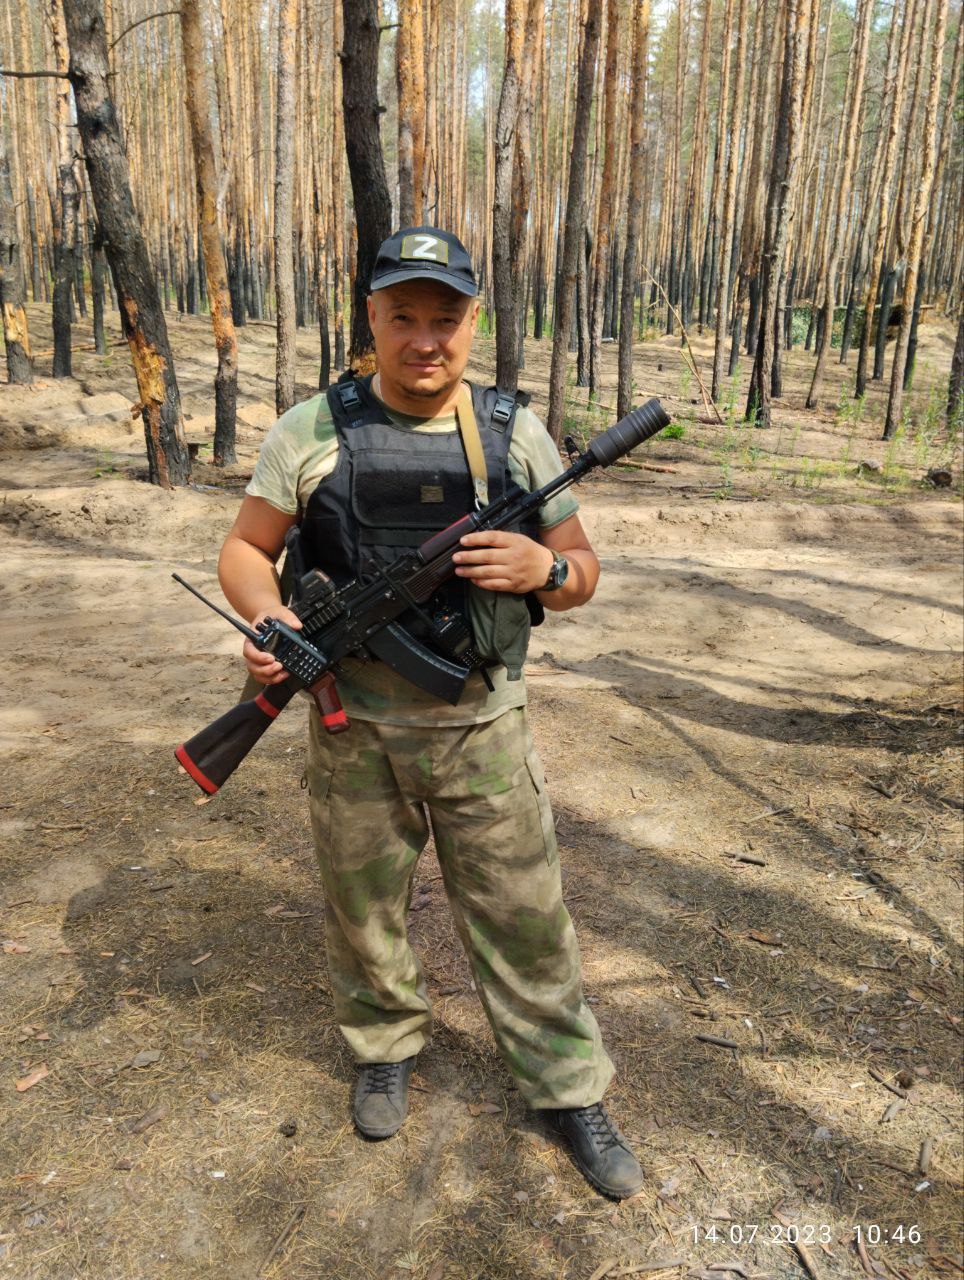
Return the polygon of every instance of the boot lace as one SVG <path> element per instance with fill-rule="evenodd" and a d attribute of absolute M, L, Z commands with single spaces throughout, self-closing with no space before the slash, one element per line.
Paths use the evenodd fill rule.
<path fill-rule="evenodd" d="M 623 1145 L 624 1141 L 623 1135 L 616 1124 L 609 1115 L 603 1103 L 601 1102 L 581 1110 L 580 1117 L 584 1119 L 584 1125 L 595 1142 L 603 1152 L 616 1146 Z"/>
<path fill-rule="evenodd" d="M 366 1095 L 381 1093 L 389 1095 L 397 1084 L 402 1064 L 398 1063 L 381 1063 L 366 1065 L 363 1086 Z"/>

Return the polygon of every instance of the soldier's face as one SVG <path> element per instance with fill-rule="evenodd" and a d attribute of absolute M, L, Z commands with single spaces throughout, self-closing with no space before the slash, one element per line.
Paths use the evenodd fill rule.
<path fill-rule="evenodd" d="M 433 281 L 419 279 L 378 290 L 368 297 L 368 309 L 382 389 L 390 396 L 421 402 L 425 412 L 437 412 L 459 386 L 467 364 L 479 312 L 479 302 Z"/>

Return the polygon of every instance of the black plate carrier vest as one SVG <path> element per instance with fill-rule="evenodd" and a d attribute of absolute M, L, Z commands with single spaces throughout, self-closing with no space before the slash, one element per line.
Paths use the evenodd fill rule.
<path fill-rule="evenodd" d="M 358 379 L 344 378 L 328 388 L 327 397 L 339 446 L 335 469 L 317 484 L 307 503 L 301 529 L 304 551 L 310 565 L 325 570 L 339 585 L 364 573 L 372 558 L 384 566 L 475 508 L 472 481 L 459 432 L 420 432 L 394 424 L 370 389 L 371 377 Z M 490 502 L 504 495 L 513 484 L 508 472 L 508 454 L 517 406 L 529 402 L 524 392 L 513 396 L 471 385 L 472 401 L 487 465 Z"/>
<path fill-rule="evenodd" d="M 301 526 L 302 545 L 308 566 L 322 568 L 339 585 L 369 573 L 372 560 L 384 567 L 405 552 L 412 552 L 431 535 L 449 526 L 474 508 L 474 487 L 459 432 L 420 432 L 394 424 L 371 390 L 371 377 L 355 379 L 345 375 L 326 392 L 339 448 L 334 470 L 319 482 L 308 500 Z M 487 467 L 490 502 L 516 487 L 508 471 L 508 454 L 517 406 L 528 404 L 528 394 L 519 392 L 514 396 L 469 385 Z M 454 577 L 442 587 L 440 602 L 466 616 L 465 581 Z M 534 625 L 542 621 L 542 605 L 531 595 L 524 598 Z M 535 537 L 538 527 L 535 521 L 515 530 Z"/>

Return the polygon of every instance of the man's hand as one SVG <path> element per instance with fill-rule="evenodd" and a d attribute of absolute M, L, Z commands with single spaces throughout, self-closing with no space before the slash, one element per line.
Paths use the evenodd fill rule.
<path fill-rule="evenodd" d="M 246 639 L 243 646 L 242 654 L 249 673 L 259 682 L 266 685 L 277 684 L 288 678 L 288 673 L 270 652 L 259 650 L 251 640 Z M 270 617 L 285 622 L 295 630 L 302 629 L 302 622 L 292 611 L 279 603 L 277 606 L 264 610 L 253 619 L 251 626 L 256 629 L 259 623 Z"/>
<path fill-rule="evenodd" d="M 464 549 L 453 556 L 457 576 L 470 579 L 482 588 L 519 594 L 543 589 L 555 559 L 549 549 L 525 535 L 503 531 L 478 531 L 464 536 L 460 541 Z"/>

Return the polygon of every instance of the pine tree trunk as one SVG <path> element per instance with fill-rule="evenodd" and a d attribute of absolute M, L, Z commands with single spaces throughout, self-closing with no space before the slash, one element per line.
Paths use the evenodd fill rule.
<path fill-rule="evenodd" d="M 886 338 L 892 313 L 898 275 L 896 267 L 891 267 L 884 271 L 877 317 L 877 325 L 875 339 L 875 357 L 873 373 L 873 381 L 883 380 L 886 351 Z"/>
<path fill-rule="evenodd" d="M 332 0 L 333 49 L 332 72 L 332 113 L 333 119 L 331 161 L 331 202 L 332 208 L 331 231 L 332 292 L 333 296 L 332 315 L 334 334 L 334 370 L 340 373 L 346 368 L 345 326 L 344 315 L 345 281 L 344 165 L 345 159 L 344 119 L 341 107 L 343 91 L 342 86 L 342 72 L 343 14 L 341 0 Z"/>
<path fill-rule="evenodd" d="M 727 0 L 724 18 L 725 45 L 721 70 L 721 100 L 719 130 L 729 129 L 729 143 L 726 151 L 722 214 L 720 222 L 721 255 L 716 290 L 716 319 L 711 396 L 716 403 L 721 398 L 724 379 L 725 339 L 730 327 L 730 274 L 734 241 L 733 226 L 735 216 L 739 159 L 739 136 L 743 97 L 747 0 L 739 0 L 735 59 L 736 73 L 731 111 L 727 99 L 730 64 L 728 43 L 732 0 Z M 722 145 L 718 148 L 721 162 L 724 154 Z"/>
<path fill-rule="evenodd" d="M 893 360 L 890 389 L 883 438 L 892 440 L 901 422 L 903 401 L 905 368 L 931 189 L 936 168 L 936 139 L 939 97 L 942 75 L 942 64 L 948 12 L 948 0 L 938 0 L 932 41 L 930 78 L 923 129 L 923 152 L 907 248 L 907 265 L 904 284 L 901 318 Z"/>
<path fill-rule="evenodd" d="M 107 355 L 105 327 L 106 279 L 106 260 L 99 225 L 91 220 L 88 232 L 92 247 L 91 258 L 91 280 L 93 323 L 93 333 L 95 352 L 99 355 Z"/>
<path fill-rule="evenodd" d="M 886 245 L 890 227 L 892 207 L 890 191 L 900 129 L 904 96 L 904 87 L 912 32 L 915 24 L 916 0 L 910 0 L 909 9 L 903 16 L 900 43 L 893 87 L 890 98 L 888 124 L 881 165 L 880 208 L 863 303 L 863 327 L 859 346 L 854 395 L 856 399 L 863 397 L 866 391 L 867 369 L 875 303 L 880 290 Z M 886 324 L 882 305 L 878 321 L 878 343 L 882 353 Z M 873 374 L 875 378 L 882 376 L 882 372 Z M 896 10 L 892 21 L 897 22 Z"/>
<path fill-rule="evenodd" d="M 401 227 L 416 225 L 415 207 L 413 78 L 415 70 L 412 45 L 413 25 L 411 0 L 398 0 L 398 20 L 395 51 L 395 67 L 397 102 L 397 157 L 399 204 L 399 223 Z M 421 15 L 415 14 L 420 24 Z"/>
<path fill-rule="evenodd" d="M 599 15 L 594 5 L 590 5 L 585 23 L 580 61 L 565 218 L 560 287 L 556 301 L 547 421 L 547 428 L 553 440 L 560 442 L 563 421 L 568 339 L 572 318 L 576 279 L 579 267 L 579 257 L 584 251 L 584 228 L 583 217 L 587 145 L 599 39 Z"/>
<path fill-rule="evenodd" d="M 851 277 L 842 332 L 839 364 L 845 364 L 848 356 L 853 334 L 853 329 L 856 305 L 856 293 L 861 264 L 861 245 L 855 248 L 851 272 Z"/>
<path fill-rule="evenodd" d="M 196 175 L 197 203 L 200 215 L 202 245 L 211 319 L 218 359 L 215 388 L 214 464 L 219 466 L 236 462 L 235 436 L 238 370 L 236 337 L 231 316 L 231 299 L 227 284 L 227 272 L 217 215 L 217 179 L 213 141 L 210 128 L 211 108 L 207 86 L 206 63 L 198 0 L 181 0 L 181 30 L 187 107 Z"/>
<path fill-rule="evenodd" d="M 771 423 L 771 391 L 775 338 L 774 324 L 792 214 L 800 147 L 800 113 L 811 0 L 787 0 L 783 74 L 769 183 L 763 261 L 759 335 L 745 417 L 759 427 L 769 427 Z"/>
<path fill-rule="evenodd" d="M 103 18 L 98 0 L 63 0 L 70 54 L 70 79 L 74 92 L 78 127 L 97 217 L 103 233 L 117 293 L 124 335 L 129 344 L 140 396 L 139 410 L 144 421 L 150 480 L 165 487 L 188 483 L 190 470 L 172 354 L 149 255 L 132 197 L 126 153 L 109 89 L 108 55 Z"/>
<path fill-rule="evenodd" d="M 350 364 L 361 373 L 374 367 L 373 341 L 368 321 L 366 302 L 378 247 L 391 233 L 391 202 L 387 185 L 379 130 L 378 69 L 379 22 L 377 0 L 343 0 L 344 34 L 342 93 L 346 148 L 354 202 L 358 241 L 351 323 Z"/>
<path fill-rule="evenodd" d="M 831 344 L 835 303 L 835 287 L 838 262 L 844 246 L 846 210 L 859 152 L 859 134 L 867 60 L 867 51 L 874 5 L 873 0 L 858 0 L 853 49 L 851 57 L 852 86 L 846 125 L 843 133 L 840 160 L 836 173 L 836 189 L 833 193 L 835 203 L 827 256 L 822 263 L 817 293 L 817 304 L 822 307 L 823 325 L 817 347 L 816 360 L 806 406 L 811 409 L 817 407 L 819 391 L 827 354 Z"/>
<path fill-rule="evenodd" d="M 631 143 L 627 231 L 624 252 L 620 306 L 618 365 L 617 416 L 622 417 L 630 411 L 634 399 L 632 349 L 634 329 L 633 310 L 639 268 L 646 158 L 644 112 L 647 67 L 650 0 L 635 0 L 633 10 L 633 51 L 630 112 L 631 124 Z"/>
<path fill-rule="evenodd" d="M 589 349 L 590 345 L 588 280 L 592 246 L 586 226 L 586 211 L 584 206 L 580 213 L 584 239 L 583 250 L 578 259 L 576 301 L 577 372 L 576 385 L 582 387 L 589 387 Z"/>
<path fill-rule="evenodd" d="M 595 253 L 590 312 L 589 393 L 591 399 L 598 397 L 600 380 L 599 361 L 604 319 L 604 303 L 610 271 L 610 247 L 613 216 L 613 198 L 615 174 L 618 158 L 618 149 L 616 145 L 616 121 L 619 84 L 617 71 L 619 43 L 619 0 L 608 0 L 607 47 L 604 78 L 605 90 L 605 125 L 603 145 L 603 166 L 595 229 Z"/>
<path fill-rule="evenodd" d="M 79 194 L 72 163 L 59 166 L 57 188 L 58 234 L 55 242 L 52 311 L 52 326 L 54 346 L 52 373 L 53 378 L 71 377 L 72 373 L 71 333 L 73 312 L 71 296 L 73 290 Z"/>
<path fill-rule="evenodd" d="M 512 179 L 512 205 L 510 221 L 510 269 L 519 369 L 524 368 L 524 343 L 528 310 L 528 292 L 531 282 L 529 267 L 528 238 L 529 211 L 532 185 L 532 118 L 534 77 L 544 33 L 544 0 L 528 0 L 520 73 L 517 124 Z"/>
<path fill-rule="evenodd" d="M 275 404 L 279 416 L 292 407 L 295 401 L 296 334 L 296 309 L 293 261 L 293 202 L 295 111 L 295 35 L 297 20 L 297 0 L 283 0 L 279 14 L 276 91 L 276 113 L 274 204 L 274 232 L 273 236 L 277 334 Z"/>
<path fill-rule="evenodd" d="M 959 430 L 964 424 L 964 303 L 962 303 L 958 323 L 949 382 L 946 416 L 946 426 L 949 431 Z"/>
<path fill-rule="evenodd" d="M 496 384 L 505 391 L 515 391 L 518 380 L 518 351 L 519 345 L 518 304 L 513 288 L 511 231 L 513 175 L 519 113 L 519 64 L 523 47 L 523 23 L 525 6 L 522 0 L 505 0 L 505 51 L 503 76 L 495 127 L 494 152 L 494 202 L 492 216 L 492 281 L 496 320 Z"/>
<path fill-rule="evenodd" d="M 25 307 L 25 288 L 21 262 L 21 249 L 17 227 L 9 163 L 5 146 L 4 131 L 0 126 L 0 307 L 5 345 L 8 383 L 29 384 L 33 382 L 28 325 Z"/>

